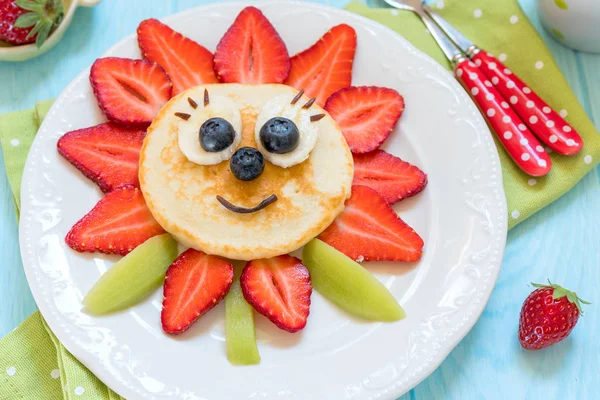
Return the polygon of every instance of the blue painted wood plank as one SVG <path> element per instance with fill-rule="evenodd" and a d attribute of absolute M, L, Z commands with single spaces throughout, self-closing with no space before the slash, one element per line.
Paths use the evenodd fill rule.
<path fill-rule="evenodd" d="M 578 290 L 582 296 L 598 305 L 600 299 L 595 286 L 600 282 L 600 254 L 597 250 L 597 239 L 600 235 L 600 201 L 600 173 L 598 169 L 591 173 L 567 195 L 517 227 L 510 233 L 502 269 L 496 287 L 483 315 L 474 328 L 433 374 L 401 399 L 540 399 L 557 398 L 596 399 L 597 385 L 600 380 L 600 345 L 595 338 L 600 332 L 600 320 L 595 306 L 589 307 L 572 336 L 560 345 L 538 352 L 527 352 L 520 349 L 516 336 L 519 310 L 523 300 L 531 290 L 527 282 L 550 279 Z M 134 32 L 139 20 L 149 17 L 160 17 L 209 2 L 194 0 L 131 0 L 118 2 L 119 13 L 115 13 L 116 3 L 105 0 L 96 8 L 78 10 L 65 38 L 53 51 L 37 59 L 20 64 L 0 64 L 0 113 L 31 107 L 35 101 L 56 96 L 84 68 L 124 36 Z M 0 265 L 0 337 L 15 327 L 35 309 L 20 263 L 15 220 L 10 193 L 5 175 L 0 170 L 0 237 L 2 261 Z M 600 56 L 577 53 L 560 45 L 544 32 L 540 31 L 584 107 L 600 127 Z M 539 27 L 534 8 L 535 0 L 520 0 L 526 12 Z M 335 6 L 344 6 L 345 0 L 313 0 Z M 381 0 L 370 0 L 373 5 Z"/>

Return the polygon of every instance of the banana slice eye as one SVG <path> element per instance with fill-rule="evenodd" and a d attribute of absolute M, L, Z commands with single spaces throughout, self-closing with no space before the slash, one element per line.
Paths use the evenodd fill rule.
<path fill-rule="evenodd" d="M 318 136 L 318 125 L 312 116 L 315 112 L 310 110 L 314 100 L 306 101 L 299 101 L 303 93 L 301 91 L 294 99 L 289 95 L 276 96 L 264 104 L 256 120 L 255 137 L 257 147 L 266 159 L 275 165 L 285 168 L 298 164 L 306 160 L 315 146 Z"/>
<path fill-rule="evenodd" d="M 241 142 L 242 121 L 240 112 L 235 102 L 226 96 L 209 96 L 205 90 L 204 104 L 199 104 L 191 98 L 187 100 L 194 110 L 191 114 L 175 113 L 181 120 L 178 126 L 178 143 L 181 150 L 188 160 L 200 165 L 214 165 L 226 160 L 230 159 Z"/>

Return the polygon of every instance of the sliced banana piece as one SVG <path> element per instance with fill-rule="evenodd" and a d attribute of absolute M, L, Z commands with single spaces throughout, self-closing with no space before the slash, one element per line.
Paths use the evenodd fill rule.
<path fill-rule="evenodd" d="M 231 158 L 241 141 L 242 123 L 241 114 L 234 101 L 225 96 L 210 95 L 210 101 L 208 105 L 198 104 L 198 108 L 192 111 L 190 118 L 186 121 L 180 121 L 178 127 L 178 141 L 179 147 L 188 160 L 200 165 L 215 165 Z M 233 143 L 227 148 L 219 152 L 208 152 L 201 147 L 200 140 L 200 128 L 204 122 L 211 118 L 219 117 L 228 121 L 233 127 L 235 131 L 235 137 Z"/>
<path fill-rule="evenodd" d="M 310 118 L 316 111 L 302 108 L 307 100 L 301 99 L 293 105 L 291 103 L 293 96 L 287 95 L 282 95 L 273 98 L 264 104 L 256 120 L 255 131 L 255 139 L 258 149 L 268 161 L 275 165 L 285 168 L 298 164 L 306 160 L 315 146 L 318 136 L 318 123 L 312 122 Z M 275 117 L 283 117 L 293 121 L 296 125 L 300 134 L 298 145 L 293 151 L 283 154 L 277 154 L 268 152 L 264 147 L 260 139 L 260 130 L 267 121 Z"/>

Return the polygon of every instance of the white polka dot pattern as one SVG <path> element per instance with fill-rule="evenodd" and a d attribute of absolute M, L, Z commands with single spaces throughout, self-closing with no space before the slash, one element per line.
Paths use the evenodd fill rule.
<path fill-rule="evenodd" d="M 551 167 L 551 162 L 547 152 L 535 152 L 536 147 L 541 147 L 540 144 L 516 113 L 504 99 L 508 97 L 502 95 L 501 90 L 506 87 L 506 82 L 513 82 L 503 76 L 504 65 L 499 64 L 489 66 L 487 60 L 494 58 L 480 52 L 476 57 L 483 55 L 481 61 L 482 67 L 477 67 L 477 58 L 474 64 L 468 61 L 463 61 L 457 66 L 456 73 L 458 78 L 472 96 L 493 129 L 497 134 L 499 140 L 513 160 L 523 171 L 532 176 L 542 176 L 548 173 Z M 495 80 L 493 75 L 485 75 L 484 71 L 493 69 L 502 76 L 497 75 Z M 494 86 L 492 82 L 500 83 Z M 457 72 L 463 70 L 462 75 Z"/>
<path fill-rule="evenodd" d="M 472 58 L 476 61 L 481 61 L 480 70 L 485 74 L 486 78 L 499 83 L 495 86 L 501 95 L 510 102 L 512 108 L 525 123 L 536 137 L 558 154 L 567 155 L 574 155 L 582 149 L 583 142 L 580 136 L 563 118 L 566 112 L 558 113 L 554 110 L 497 59 L 488 53 L 481 51 Z M 542 69 L 544 65 L 542 61 L 538 61 L 535 66 L 538 69 Z"/>

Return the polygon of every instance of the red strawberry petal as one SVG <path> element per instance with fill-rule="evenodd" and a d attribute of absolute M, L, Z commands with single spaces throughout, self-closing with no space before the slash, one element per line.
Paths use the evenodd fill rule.
<path fill-rule="evenodd" d="M 218 83 L 213 67 L 213 54 L 198 43 L 173 30 L 168 26 L 155 19 L 148 19 L 141 22 L 137 30 L 139 46 L 144 58 L 161 65 L 173 82 L 173 95 L 176 95 L 189 88 L 203 84 Z"/>
<path fill-rule="evenodd" d="M 283 255 L 272 258 L 250 261 L 243 270 L 240 281 L 245 299 L 254 307 L 256 311 L 265 316 L 281 329 L 291 332 L 295 332 L 304 328 L 310 311 L 310 299 L 312 288 L 309 272 L 299 259 L 288 255 Z"/>
<path fill-rule="evenodd" d="M 419 235 L 398 216 L 385 200 L 374 190 L 365 186 L 353 186 L 351 197 L 347 200 L 345 209 L 336 219 L 318 238 L 355 260 L 364 261 L 402 261 L 411 262 L 419 260 L 422 255 L 423 241 Z"/>
<path fill-rule="evenodd" d="M 79 252 L 98 252 L 125 255 L 150 238 L 165 232 L 153 217 L 145 202 L 141 191 L 137 188 L 130 186 L 124 186 L 104 196 L 89 213 L 76 223 L 66 236 L 66 242 L 70 247 Z"/>
<path fill-rule="evenodd" d="M 146 128 L 160 109 L 171 97 L 172 89 L 172 84 L 168 76 L 159 65 L 145 60 L 133 60 L 121 58 L 111 57 L 98 59 L 92 66 L 90 74 L 90 80 L 99 105 L 109 120 L 128 127 Z"/>
<path fill-rule="evenodd" d="M 175 334 L 181 333 L 188 329 L 194 322 L 221 301 L 228 292 L 233 282 L 234 274 L 233 264 L 220 258 L 192 249 L 188 249 L 177 258 L 167 271 L 164 286 L 164 297 L 161 318 L 162 327 L 165 332 Z"/>
<path fill-rule="evenodd" d="M 111 123 L 105 123 L 96 126 L 69 132 L 62 136 L 57 145 L 60 154 L 84 174 L 88 178 L 95 182 L 105 192 L 109 192 L 121 186 L 128 185 L 139 187 L 138 175 L 139 165 L 139 155 L 145 135 L 144 131 L 127 129 Z"/>
<path fill-rule="evenodd" d="M 228 83 L 247 83 L 251 84 L 282 83 L 288 76 L 290 69 L 290 60 L 285 44 L 273 26 L 258 8 L 252 7 L 246 7 L 241 12 L 218 44 L 214 59 L 214 69 L 221 81 Z"/>
<path fill-rule="evenodd" d="M 330 97 L 324 107 L 339 125 L 350 148 L 353 153 L 365 153 L 377 149 L 391 133 L 404 110 L 404 101 L 401 95 L 393 89 L 369 86 L 362 87 L 349 87 L 338 91 Z"/>
<path fill-rule="evenodd" d="M 299 90 L 304 89 L 306 94 L 310 97 L 315 97 L 318 105 L 323 106 L 328 98 L 335 92 L 351 85 L 352 75 L 352 68 L 356 47 L 357 39 L 355 30 L 350 25 L 342 24 L 334 27 L 329 31 L 312 46 L 291 58 L 291 70 L 285 83 Z"/>
<path fill-rule="evenodd" d="M 418 168 L 382 150 L 376 150 L 372 152 L 364 154 L 354 154 L 354 177 L 353 184 L 358 185 L 367 186 L 377 191 L 389 204 L 393 204 L 399 201 L 417 194 L 423 190 L 427 183 L 427 176 Z"/>

